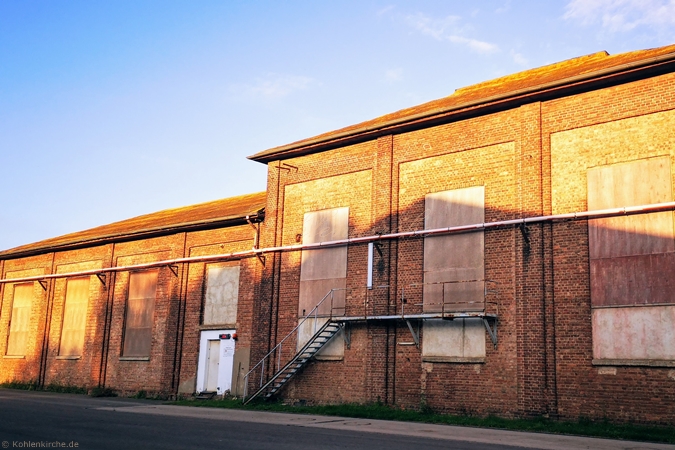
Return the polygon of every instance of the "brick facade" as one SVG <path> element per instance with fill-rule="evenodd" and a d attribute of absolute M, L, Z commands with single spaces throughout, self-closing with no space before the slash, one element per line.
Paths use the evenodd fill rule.
<path fill-rule="evenodd" d="M 422 117 L 417 114 L 444 100 L 351 127 L 250 157 L 268 165 L 267 199 L 258 242 L 260 248 L 301 245 L 305 213 L 348 206 L 350 239 L 425 229 L 425 195 L 479 186 L 484 187 L 485 223 L 587 211 L 587 170 L 657 156 L 675 159 L 675 67 L 648 65 L 650 54 L 619 57 L 643 62 L 648 69 L 637 73 L 636 65 L 580 81 L 571 75 L 584 74 L 583 64 L 602 64 L 605 56 L 598 54 L 545 70 L 535 69 L 530 76 L 539 82 L 523 89 L 524 75 L 463 90 L 456 96 L 472 100 L 455 109 L 451 95 L 448 109 Z M 377 240 L 373 261 L 373 290 L 366 289 L 368 242 L 350 244 L 347 251 L 346 316 L 394 316 L 398 318 L 352 321 L 346 326 L 349 338 L 340 357 L 312 361 L 280 393 L 285 400 L 315 403 L 382 402 L 404 408 L 430 407 L 438 411 L 510 417 L 541 416 L 663 423 L 675 421 L 675 360 L 610 363 L 594 360 L 588 220 L 555 221 L 493 227 L 484 231 L 485 311 L 497 316 L 498 345 L 485 333 L 485 355 L 471 360 L 425 360 L 401 314 L 423 314 L 424 236 Z M 183 263 L 159 268 L 159 290 L 155 306 L 152 352 L 148 361 L 124 360 L 121 352 L 129 272 L 108 273 L 103 281 L 92 275 L 85 346 L 81 359 L 59 359 L 57 351 L 65 294 L 65 279 L 36 283 L 26 358 L 0 358 L 0 381 L 17 380 L 88 386 L 105 386 L 127 393 L 143 390 L 170 396 L 195 392 L 207 264 L 240 264 L 237 322 L 240 376 L 287 336 L 286 354 L 293 354 L 297 336 L 291 333 L 298 323 L 302 252 L 270 251 L 232 261 Z M 254 231 L 248 223 L 199 231 L 188 231 L 18 258 L 0 258 L 3 279 L 135 264 L 248 250 L 254 246 Z M 0 336 L 7 337 L 13 283 L 3 283 L 1 288 Z M 503 101 L 496 97 L 500 84 L 518 87 Z M 414 320 L 409 324 L 419 332 L 420 346 L 424 348 L 424 320 Z M 566 81 L 541 88 L 556 69 Z M 658 49 L 657 55 L 671 55 L 675 49 Z M 488 93 L 482 103 L 475 96 L 481 89 Z M 5 339 L 0 340 L 0 353 L 4 354 Z"/>
<path fill-rule="evenodd" d="M 326 144 L 326 149 L 303 155 L 302 142 L 294 145 L 299 156 L 274 160 L 273 150 L 252 157 L 268 164 L 270 184 L 268 209 L 274 205 L 276 213 L 268 216 L 266 226 L 276 230 L 265 235 L 265 246 L 291 244 L 306 211 L 356 204 L 371 211 L 371 222 L 361 221 L 359 213 L 350 214 L 350 237 L 424 229 L 424 194 L 485 185 L 485 222 L 586 211 L 586 170 L 595 166 L 664 155 L 675 156 L 673 133 L 675 122 L 675 75 L 668 73 L 551 99 L 539 101 L 408 131 L 386 134 L 351 145 Z M 524 227 L 507 227 L 485 231 L 485 278 L 493 282 L 485 300 L 498 311 L 498 345 L 496 350 L 486 332 L 486 357 L 479 363 L 424 362 L 404 321 L 369 321 L 352 325 L 351 344 L 341 361 L 314 361 L 281 393 L 288 401 L 329 402 L 383 402 L 410 409 L 427 405 L 439 411 L 516 417 L 539 415 L 572 419 L 585 417 L 665 423 L 675 421 L 675 378 L 672 361 L 654 362 L 661 367 L 601 366 L 593 365 L 587 221 L 534 223 Z M 421 238 L 384 240 L 374 262 L 375 285 L 388 285 L 387 289 L 369 291 L 366 314 L 401 314 L 401 291 L 405 289 L 407 313 L 421 312 L 422 290 L 423 242 Z M 298 295 L 299 255 L 283 255 L 270 277 L 277 287 L 278 312 L 275 335 L 279 341 L 295 323 Z M 349 246 L 348 288 L 354 289 L 346 304 L 354 313 L 364 306 L 365 243 Z M 339 179 L 367 172 L 370 183 L 350 182 L 347 189 Z M 303 184 L 312 187 L 301 192 L 302 203 L 287 194 Z"/>
<path fill-rule="evenodd" d="M 195 393 L 200 330 L 210 328 L 203 326 L 204 271 L 208 264 L 240 265 L 237 324 L 231 324 L 238 330 L 237 353 L 243 356 L 247 369 L 252 338 L 252 323 L 256 302 L 255 291 L 260 282 L 260 264 L 256 258 L 234 259 L 223 262 L 201 262 L 167 265 L 154 269 L 158 271 L 157 291 L 154 309 L 151 350 L 148 358 L 124 358 L 122 351 L 130 270 L 90 276 L 89 302 L 86 315 L 85 342 L 81 357 L 59 357 L 67 277 L 35 282 L 30 324 L 30 339 L 24 356 L 0 358 L 0 382 L 14 381 L 90 388 L 105 387 L 130 396 L 144 390 L 149 395 L 167 397 Z M 199 231 L 174 233 L 165 236 L 120 242 L 71 250 L 44 253 L 36 256 L 3 260 L 3 279 L 40 275 L 74 273 L 82 271 L 157 262 L 188 257 L 226 254 L 252 249 L 257 232 L 249 224 Z M 12 298 L 12 283 L 2 284 L 2 354 L 5 355 Z"/>

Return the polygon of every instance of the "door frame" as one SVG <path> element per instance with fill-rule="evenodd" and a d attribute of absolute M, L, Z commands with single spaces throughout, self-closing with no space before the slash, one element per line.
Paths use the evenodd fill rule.
<path fill-rule="evenodd" d="M 221 339 L 220 348 L 220 358 L 218 374 L 218 386 L 217 395 L 222 395 L 228 390 L 232 390 L 232 383 L 234 360 L 234 351 L 236 348 L 236 343 L 234 339 Z M 222 329 L 220 330 L 204 330 L 200 332 L 200 337 L 198 361 L 197 375 L 196 392 L 203 392 L 206 388 L 206 380 L 208 352 L 208 340 L 219 340 L 219 334 L 226 334 L 234 335 L 237 330 L 229 329 Z M 224 358 L 223 353 L 228 346 L 232 347 L 232 355 Z M 226 360 L 230 359 L 230 365 Z M 227 342 L 229 345 L 223 345 Z"/>

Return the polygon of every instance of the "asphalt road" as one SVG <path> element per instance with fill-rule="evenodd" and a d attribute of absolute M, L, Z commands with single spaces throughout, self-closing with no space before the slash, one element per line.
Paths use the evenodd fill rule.
<path fill-rule="evenodd" d="M 0 448 L 153 449 L 221 449 L 243 450 L 272 449 L 352 449 L 363 450 L 434 449 L 511 450 L 528 448 L 556 450 L 675 449 L 675 446 L 556 435 L 414 423 L 247 411 L 165 405 L 156 401 L 110 398 L 91 398 L 86 396 L 0 389 Z"/>
<path fill-rule="evenodd" d="M 74 395 L 6 390 L 0 390 L 0 440 L 3 448 L 46 448 L 111 449 L 229 449 L 233 450 L 348 449 L 372 450 L 382 448 L 394 450 L 403 449 L 468 449 L 491 450 L 520 448 L 510 446 L 454 442 L 445 440 L 308 427 L 149 414 L 133 414 L 117 408 L 156 405 L 160 402 L 119 399 L 105 399 Z M 53 447 L 41 447 L 49 442 Z"/>

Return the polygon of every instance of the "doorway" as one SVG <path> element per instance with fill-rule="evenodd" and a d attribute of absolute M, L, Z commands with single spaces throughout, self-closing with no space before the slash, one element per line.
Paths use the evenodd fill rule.
<path fill-rule="evenodd" d="M 232 386 L 233 367 L 234 363 L 235 340 L 232 337 L 236 334 L 235 330 L 206 330 L 201 332 L 200 341 L 200 347 L 198 360 L 197 383 L 197 392 L 214 392 L 218 395 L 222 395 L 231 390 Z"/>

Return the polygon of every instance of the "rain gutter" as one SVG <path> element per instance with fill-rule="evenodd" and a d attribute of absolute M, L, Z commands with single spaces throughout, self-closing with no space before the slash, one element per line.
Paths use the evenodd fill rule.
<path fill-rule="evenodd" d="M 669 53 L 664 55 L 624 64 L 559 80 L 463 103 L 456 105 L 436 108 L 424 112 L 390 120 L 384 123 L 363 126 L 356 129 L 336 133 L 329 136 L 320 136 L 274 148 L 248 157 L 248 159 L 263 163 L 300 156 L 373 139 L 382 135 L 399 133 L 432 125 L 465 116 L 475 116 L 515 107 L 527 103 L 565 96 L 605 85 L 616 84 L 675 70 L 675 53 Z"/>

